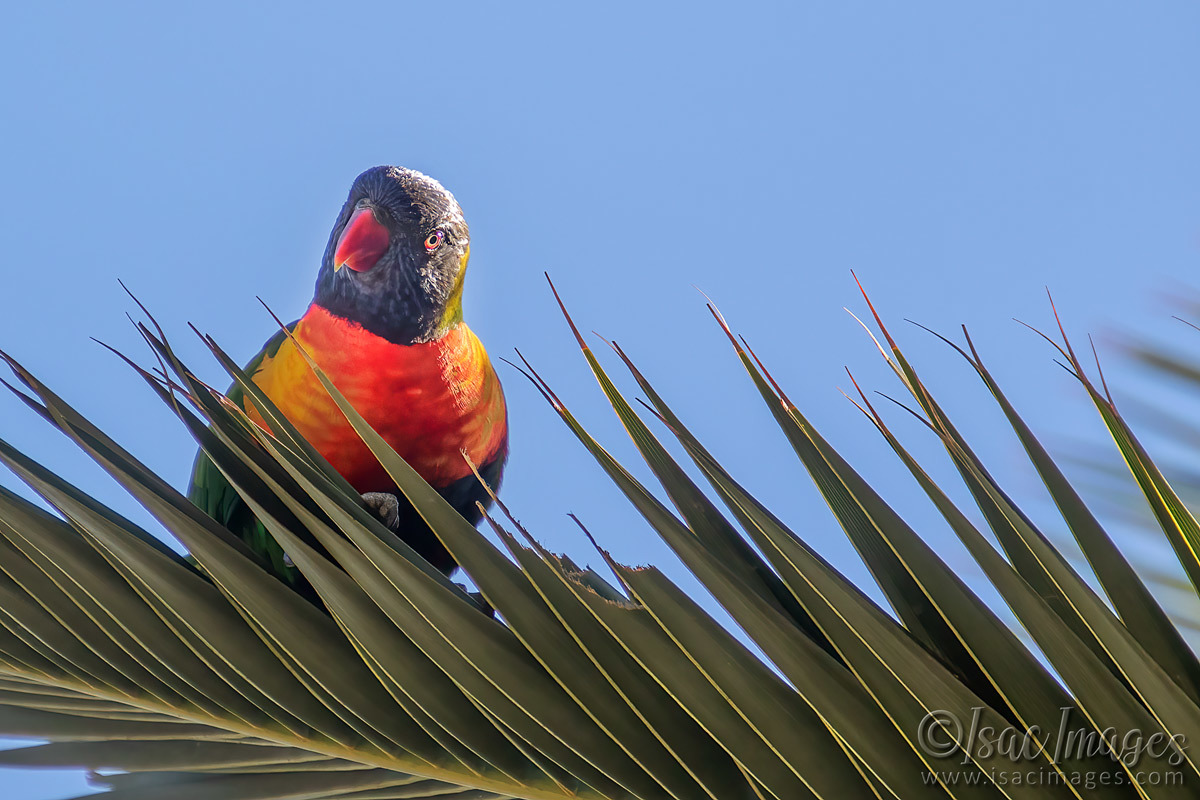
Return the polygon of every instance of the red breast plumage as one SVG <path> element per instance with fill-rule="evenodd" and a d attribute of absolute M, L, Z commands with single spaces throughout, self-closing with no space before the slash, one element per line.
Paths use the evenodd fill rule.
<path fill-rule="evenodd" d="M 465 323 L 459 323 L 433 341 L 405 345 L 395 344 L 314 304 L 292 331 L 297 341 L 379 434 L 429 483 L 439 489 L 471 474 L 463 452 L 478 466 L 502 457 L 507 438 L 506 406 L 501 386 L 482 344 Z M 292 342 L 284 341 L 275 354 L 264 359 L 253 379 L 316 449 L 360 492 L 392 491 L 396 487 L 333 402 Z M 261 417 L 251 408 L 250 415 L 261 423 Z"/>

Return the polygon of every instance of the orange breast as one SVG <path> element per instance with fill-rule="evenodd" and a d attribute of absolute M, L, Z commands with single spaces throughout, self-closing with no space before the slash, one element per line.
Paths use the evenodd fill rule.
<path fill-rule="evenodd" d="M 337 387 L 372 426 L 429 484 L 440 488 L 471 473 L 460 452 L 465 451 L 478 466 L 491 461 L 507 447 L 506 407 L 500 383 L 479 339 L 461 322 L 439 339 L 425 344 L 396 345 L 314 305 L 293 330 L 296 338 Z M 393 483 L 319 383 L 291 340 L 286 340 L 273 357 L 265 359 L 253 379 L 316 449 L 360 492 L 393 490 Z M 262 425 L 262 419 L 251 407 L 249 415 Z"/>

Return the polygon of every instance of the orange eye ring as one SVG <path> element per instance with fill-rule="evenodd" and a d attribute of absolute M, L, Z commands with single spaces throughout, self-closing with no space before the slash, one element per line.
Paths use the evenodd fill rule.
<path fill-rule="evenodd" d="M 429 235 L 425 240 L 424 244 L 427 251 L 432 251 L 438 248 L 444 240 L 445 236 L 442 230 L 436 230 Z"/>

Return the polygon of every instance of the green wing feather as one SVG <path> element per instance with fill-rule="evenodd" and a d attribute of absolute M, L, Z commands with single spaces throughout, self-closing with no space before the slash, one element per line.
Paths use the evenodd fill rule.
<path fill-rule="evenodd" d="M 192 502 L 211 517 L 242 538 L 253 552 L 262 557 L 276 575 L 294 586 L 299 572 L 289 564 L 282 549 L 261 523 L 253 515 L 240 496 L 203 450 L 199 450 L 194 463 L 187 495 Z M 281 330 L 267 342 L 262 351 L 249 362 L 244 371 L 251 377 L 257 372 L 266 358 L 274 356 L 287 336 Z M 227 392 L 228 399 L 244 408 L 244 391 L 235 383 Z M 293 322 L 287 328 L 292 331 L 297 323 Z"/>

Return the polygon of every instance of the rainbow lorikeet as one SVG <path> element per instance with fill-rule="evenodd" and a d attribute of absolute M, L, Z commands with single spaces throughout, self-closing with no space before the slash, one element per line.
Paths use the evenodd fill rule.
<path fill-rule="evenodd" d="M 475 503 L 490 501 L 462 455 L 464 450 L 493 488 L 499 483 L 507 453 L 507 417 L 503 390 L 482 344 L 462 320 L 462 291 L 469 254 L 468 228 L 458 202 L 435 180 L 413 170 L 383 166 L 364 171 L 355 181 L 332 230 L 317 278 L 314 299 L 303 316 L 289 327 L 296 338 L 338 388 L 383 438 L 472 524 L 482 517 Z M 408 503 L 317 380 L 296 347 L 281 330 L 247 366 L 246 373 L 387 524 L 433 566 L 449 575 L 457 566 L 451 556 Z M 202 509 L 244 539 L 283 578 L 296 584 L 300 579 L 281 549 L 202 450 L 195 461 L 188 497 Z M 261 425 L 263 420 L 235 386 L 228 395 Z"/>

